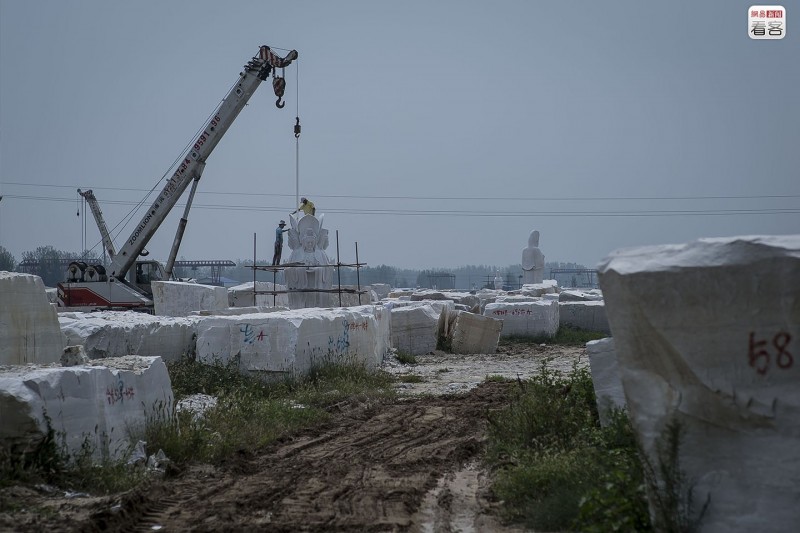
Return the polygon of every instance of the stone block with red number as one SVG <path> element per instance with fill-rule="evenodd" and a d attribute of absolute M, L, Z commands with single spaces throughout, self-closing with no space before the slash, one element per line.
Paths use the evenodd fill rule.
<path fill-rule="evenodd" d="M 668 425 L 680 427 L 678 458 L 686 492 L 693 486 L 693 518 L 697 518 L 705 503 L 709 503 L 701 522 L 703 531 L 789 531 L 796 525 L 800 486 L 800 429 L 800 235 L 707 238 L 686 244 L 643 247 L 613 252 L 597 267 L 631 420 L 658 476 L 659 459 L 669 461 L 665 448 Z"/>

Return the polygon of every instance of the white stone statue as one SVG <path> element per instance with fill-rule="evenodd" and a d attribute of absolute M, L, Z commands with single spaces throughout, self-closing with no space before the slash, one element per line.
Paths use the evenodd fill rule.
<path fill-rule="evenodd" d="M 528 246 L 522 250 L 522 256 L 523 284 L 531 284 L 542 283 L 544 278 L 545 256 L 538 247 L 539 243 L 539 231 L 535 230 L 530 233 L 528 240 Z"/>
<path fill-rule="evenodd" d="M 288 263 L 301 263 L 302 266 L 287 266 L 285 273 L 286 282 L 289 289 L 289 307 L 293 309 L 312 307 L 330 307 L 330 293 L 322 292 L 293 292 L 291 290 L 330 289 L 332 285 L 333 267 L 331 262 L 325 252 L 329 244 L 328 230 L 322 228 L 323 214 L 319 219 L 312 215 L 296 216 L 291 214 L 290 219 L 291 228 L 288 233 L 288 245 L 292 250 Z"/>
<path fill-rule="evenodd" d="M 493 281 L 494 289 L 497 290 L 501 290 L 502 288 L 502 279 L 500 275 L 499 271 L 496 271 L 496 274 Z"/>

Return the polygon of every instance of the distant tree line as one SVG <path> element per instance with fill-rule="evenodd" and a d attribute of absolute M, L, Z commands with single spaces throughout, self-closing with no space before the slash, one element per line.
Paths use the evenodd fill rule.
<path fill-rule="evenodd" d="M 505 289 L 517 289 L 522 281 L 522 271 L 520 263 L 503 266 L 481 265 L 469 265 L 448 269 L 405 269 L 382 264 L 377 266 L 365 266 L 360 268 L 344 267 L 334 274 L 334 285 L 341 279 L 342 285 L 368 285 L 380 283 L 399 288 L 427 288 L 473 290 L 494 286 L 494 279 L 499 274 Z M 95 257 L 92 252 L 71 252 L 58 250 L 51 246 L 41 246 L 32 251 L 23 252 L 21 260 L 18 264 L 13 255 L 0 245 L 0 270 L 21 271 L 39 275 L 47 286 L 54 286 L 65 279 L 64 260 L 81 260 L 90 264 L 103 263 L 102 259 Z M 221 270 L 222 277 L 242 282 L 253 281 L 253 260 L 236 260 L 236 267 L 226 267 Z M 212 276 L 211 267 L 175 268 L 175 277 L 201 279 Z M 545 277 L 549 277 L 550 269 L 586 270 L 585 266 L 570 262 L 547 262 L 545 266 Z M 279 271 L 273 276 L 273 272 L 256 269 L 256 281 L 274 281 L 284 283 L 283 271 Z M 269 265 L 271 261 L 267 259 L 258 259 L 256 266 Z M 559 279 L 560 284 L 569 284 L 570 278 L 568 274 L 564 281 Z M 576 279 L 578 286 L 582 278 L 578 275 Z"/>
<path fill-rule="evenodd" d="M 16 261 L 13 255 L 6 249 L 2 246 L 0 246 L 0 270 L 5 271 L 14 271 L 16 265 Z"/>

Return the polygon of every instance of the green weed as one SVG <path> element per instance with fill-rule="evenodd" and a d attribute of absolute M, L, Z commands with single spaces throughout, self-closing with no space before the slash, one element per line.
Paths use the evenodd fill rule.
<path fill-rule="evenodd" d="M 281 379 L 266 381 L 256 376 L 242 375 L 237 362 L 205 364 L 187 360 L 168 364 L 177 398 L 198 393 L 215 395 L 218 403 L 200 416 L 191 413 L 162 410 L 148 421 L 145 437 L 149 449 L 163 449 L 168 458 L 178 465 L 194 461 L 215 463 L 223 460 L 239 450 L 256 450 L 285 434 L 328 419 L 328 409 L 350 402 L 363 403 L 378 401 L 392 394 L 391 385 L 394 381 L 389 374 L 369 369 L 365 365 L 354 360 L 337 360 L 325 357 L 302 376 L 284 375 Z"/>
<path fill-rule="evenodd" d="M 517 393 L 508 409 L 489 414 L 490 431 L 487 461 L 496 469 L 495 494 L 504 501 L 506 518 L 538 530 L 614 531 L 614 524 L 636 524 L 635 528 L 620 530 L 649 531 L 649 520 L 643 485 L 643 475 L 632 430 L 625 413 L 614 413 L 610 427 L 600 428 L 592 382 L 588 370 L 575 367 L 567 376 L 551 369 L 544 362 L 538 375 L 527 381 L 520 381 Z"/>
<path fill-rule="evenodd" d="M 689 533 L 697 531 L 710 503 L 710 494 L 698 512 L 694 499 L 694 481 L 687 478 L 680 465 L 679 454 L 682 435 L 682 428 L 678 420 L 673 418 L 664 428 L 656 445 L 656 457 L 655 462 L 641 450 L 648 495 L 650 499 L 653 523 L 656 530 L 671 533 Z"/>
<path fill-rule="evenodd" d="M 421 383 L 425 381 L 423 377 L 419 375 L 413 374 L 409 374 L 403 375 L 398 376 L 398 380 L 403 383 Z"/>
<path fill-rule="evenodd" d="M 381 401 L 395 393 L 391 385 L 396 381 L 388 374 L 371 369 L 354 360 L 325 357 L 304 376 L 285 375 L 280 379 L 268 381 L 241 373 L 236 360 L 226 363 L 204 364 L 188 359 L 167 363 L 176 400 L 192 394 L 202 393 L 215 396 L 217 404 L 203 413 L 177 412 L 174 404 L 154 405 L 143 427 L 128 430 L 135 443 L 136 438 L 146 441 L 148 455 L 162 449 L 176 469 L 192 462 L 218 463 L 243 450 L 254 451 L 288 433 L 321 422 L 329 417 L 329 410 L 348 402 L 362 404 Z M 126 456 L 115 462 L 96 452 L 94 443 L 105 439 L 86 436 L 80 450 L 71 454 L 67 452 L 63 436 L 54 431 L 48 419 L 48 430 L 42 439 L 25 447 L 0 447 L 0 487 L 16 484 L 48 483 L 65 489 L 95 494 L 120 492 L 142 483 L 148 476 L 146 468 L 127 466 Z M 1 501 L 3 509 L 13 509 L 14 501 Z"/>
<path fill-rule="evenodd" d="M 582 345 L 590 341 L 605 338 L 610 336 L 608 333 L 584 330 L 567 326 L 563 326 L 558 329 L 555 335 L 551 337 L 546 335 L 532 336 L 522 336 L 516 335 L 501 338 L 499 344 L 501 346 L 517 343 L 526 344 L 543 344 L 566 345 Z"/>
<path fill-rule="evenodd" d="M 60 478 L 66 466 L 66 458 L 63 454 L 49 416 L 45 412 L 44 417 L 48 429 L 41 439 L 31 443 L 21 443 L 15 446 L 8 444 L 0 446 L 0 487 L 7 486 L 20 482 L 39 482 L 52 483 Z"/>
<path fill-rule="evenodd" d="M 417 364 L 417 360 L 415 355 L 405 352 L 397 351 L 396 356 L 397 360 L 402 364 Z"/>
<path fill-rule="evenodd" d="M 21 483 L 25 484 L 44 483 L 60 487 L 72 491 L 90 492 L 94 494 L 105 494 L 126 490 L 138 484 L 143 479 L 143 472 L 131 469 L 125 463 L 127 457 L 124 453 L 117 459 L 110 459 L 105 448 L 98 459 L 94 441 L 109 441 L 104 435 L 99 439 L 84 434 L 80 449 L 72 453 L 68 450 L 64 435 L 53 430 L 51 418 L 44 412 L 44 418 L 47 429 L 42 439 L 22 449 L 18 447 L 0 447 L 0 487 Z"/>

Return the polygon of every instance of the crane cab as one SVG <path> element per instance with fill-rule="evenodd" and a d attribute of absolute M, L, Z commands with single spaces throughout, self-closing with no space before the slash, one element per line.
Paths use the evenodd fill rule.
<path fill-rule="evenodd" d="M 135 268 L 130 270 L 127 277 L 128 282 L 135 286 L 148 296 L 152 295 L 151 283 L 154 281 L 163 281 L 167 280 L 163 266 L 160 262 L 153 260 L 141 260 L 136 262 Z"/>

